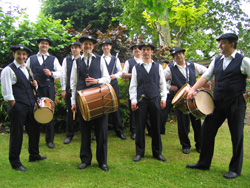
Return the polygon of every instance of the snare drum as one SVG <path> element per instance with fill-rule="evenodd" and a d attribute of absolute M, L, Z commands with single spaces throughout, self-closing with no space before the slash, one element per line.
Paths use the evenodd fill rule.
<path fill-rule="evenodd" d="M 91 88 L 83 90 L 77 91 L 77 102 L 81 113 L 84 120 L 87 121 L 100 117 L 105 114 L 108 114 L 114 112 L 118 110 L 118 102 L 117 97 L 113 88 L 110 84 L 105 84 L 103 85 L 98 86 L 100 87 Z"/>
<path fill-rule="evenodd" d="M 199 90 L 201 91 L 198 91 L 192 100 L 187 100 L 188 110 L 189 108 L 190 113 L 194 116 L 198 118 L 202 118 L 206 116 L 207 115 L 211 114 L 214 110 L 214 103 L 212 97 L 210 93 L 204 90 Z"/>
<path fill-rule="evenodd" d="M 189 90 L 190 89 L 190 85 L 188 84 L 186 84 L 182 86 L 179 90 L 174 97 L 172 101 L 173 106 L 174 105 L 181 111 L 185 114 L 188 114 L 189 112 L 188 105 L 187 107 L 187 102 L 186 98 Z"/>
<path fill-rule="evenodd" d="M 46 97 L 42 97 L 42 98 L 38 100 L 38 106 L 36 103 L 35 106 L 34 117 L 37 122 L 42 124 L 46 124 L 52 121 L 54 112 L 54 103 L 51 99 Z"/>

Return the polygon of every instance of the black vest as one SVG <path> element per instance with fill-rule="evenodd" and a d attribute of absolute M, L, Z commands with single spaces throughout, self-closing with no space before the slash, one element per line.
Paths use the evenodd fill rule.
<path fill-rule="evenodd" d="M 111 60 L 109 64 L 108 65 L 106 61 L 104 58 L 105 62 L 105 63 L 107 67 L 109 74 L 110 75 L 117 73 L 117 68 L 115 63 L 116 61 L 116 57 L 112 55 Z M 113 85 L 118 84 L 118 83 L 117 79 L 113 79 L 115 80 L 111 80 L 111 85 Z"/>
<path fill-rule="evenodd" d="M 149 72 L 149 74 L 141 63 L 136 65 L 135 66 L 137 73 L 137 101 L 139 101 L 143 93 L 146 99 L 152 99 L 159 96 L 159 82 L 160 78 L 159 73 L 159 64 L 157 63 L 152 63 L 152 66 Z"/>
<path fill-rule="evenodd" d="M 133 58 L 128 60 L 129 66 L 129 68 L 128 73 L 132 73 L 132 69 L 137 63 L 135 59 Z"/>
<path fill-rule="evenodd" d="M 223 59 L 219 59 L 222 57 L 221 56 L 217 58 L 216 57 L 214 70 L 215 78 L 214 99 L 217 100 L 223 99 L 226 100 L 232 99 L 236 97 L 237 97 L 245 92 L 246 84 L 246 80 L 247 76 L 242 74 L 240 68 L 244 57 L 240 54 L 236 53 L 236 54 L 235 58 L 231 61 L 227 68 L 223 71 Z"/>
<path fill-rule="evenodd" d="M 40 65 L 38 60 L 37 55 L 32 55 L 30 58 L 30 67 L 34 75 L 34 79 L 38 82 L 39 87 L 45 87 L 54 85 L 54 78 L 50 76 L 46 76 L 43 70 L 44 68 L 45 70 L 45 64 Z M 47 57 L 45 61 L 46 65 L 46 68 L 50 70 L 50 71 L 54 71 L 54 64 L 55 56 L 50 55 L 50 56 Z M 49 78 L 49 81 L 46 80 Z"/>
<path fill-rule="evenodd" d="M 77 68 L 77 73 L 78 77 L 77 82 L 77 90 L 82 90 L 84 89 L 99 86 L 96 84 L 97 85 L 92 85 L 88 87 L 87 86 L 85 81 L 87 77 L 87 67 L 84 61 L 84 58 L 79 58 L 76 60 Z M 100 62 L 101 57 L 98 55 L 94 55 L 97 57 L 92 56 L 92 60 L 91 64 L 89 68 L 89 77 L 96 78 L 94 79 L 101 78 L 102 76 L 101 70 L 100 67 L 101 60 Z"/>
<path fill-rule="evenodd" d="M 176 92 L 172 91 L 168 94 L 168 96 L 173 97 L 182 86 L 187 82 L 185 77 L 184 76 L 179 70 L 177 66 L 178 65 L 174 66 L 174 64 L 170 65 L 169 66 L 169 67 L 171 71 L 172 79 L 170 84 L 178 87 L 178 90 Z M 194 85 L 196 81 L 196 77 L 194 63 L 190 62 L 189 61 L 189 65 L 187 66 L 189 74 L 188 79 L 189 77 L 188 84 L 192 86 Z"/>
<path fill-rule="evenodd" d="M 30 80 L 28 80 L 24 74 L 20 69 L 16 67 L 14 63 L 11 63 L 9 66 L 14 72 L 17 78 L 17 80 L 16 84 L 12 85 L 13 93 L 16 102 L 23 103 L 29 106 L 34 106 L 35 102 L 34 96 L 32 88 L 30 84 Z"/>
<path fill-rule="evenodd" d="M 70 87 L 70 79 L 71 73 L 73 62 L 72 56 L 68 56 L 70 57 L 66 57 L 66 61 L 67 71 L 67 75 L 66 75 L 67 77 L 66 80 L 67 78 L 66 83 L 66 91 L 69 91 Z"/>

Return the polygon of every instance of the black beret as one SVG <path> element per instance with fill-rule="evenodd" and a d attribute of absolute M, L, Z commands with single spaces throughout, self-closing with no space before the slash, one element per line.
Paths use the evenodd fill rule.
<path fill-rule="evenodd" d="M 11 49 L 14 53 L 15 51 L 20 50 L 26 50 L 28 54 L 29 53 L 30 53 L 33 51 L 27 47 L 23 45 L 14 45 L 16 46 L 12 46 Z"/>
<path fill-rule="evenodd" d="M 215 40 L 220 41 L 222 39 L 229 39 L 238 40 L 238 36 L 236 34 L 232 33 L 226 33 L 224 34 L 223 34 L 218 38 Z"/>
<path fill-rule="evenodd" d="M 133 48 L 137 46 L 138 48 L 139 44 L 134 44 L 132 45 L 131 45 L 130 49 L 133 50 Z"/>
<path fill-rule="evenodd" d="M 37 41 L 38 44 L 42 41 L 44 40 L 49 42 L 49 46 L 50 44 L 51 46 L 52 42 L 49 38 L 43 37 L 41 39 L 40 37 Z"/>
<path fill-rule="evenodd" d="M 185 50 L 185 49 L 177 47 L 173 47 L 168 51 L 170 51 L 170 55 L 172 55 L 172 56 L 176 54 L 178 52 L 183 52 L 184 54 Z"/>
<path fill-rule="evenodd" d="M 104 44 L 108 44 L 113 45 L 112 41 L 108 40 L 104 39 L 106 40 L 103 40 L 102 43 L 101 41 L 99 45 L 102 46 Z"/>
<path fill-rule="evenodd" d="M 154 51 L 155 47 L 153 44 L 147 43 L 143 43 L 138 46 L 141 51 L 142 47 L 147 46 L 151 47 L 152 51 L 153 49 Z"/>
<path fill-rule="evenodd" d="M 91 40 L 95 45 L 97 42 L 97 40 L 93 37 L 89 35 L 82 35 L 79 39 L 79 40 L 82 44 L 85 40 Z"/>
<path fill-rule="evenodd" d="M 80 47 L 80 42 L 71 42 L 70 44 L 70 48 L 72 45 L 76 45 Z"/>

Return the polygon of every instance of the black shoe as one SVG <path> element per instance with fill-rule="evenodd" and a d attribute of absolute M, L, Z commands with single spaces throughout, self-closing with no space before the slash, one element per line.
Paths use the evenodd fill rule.
<path fill-rule="evenodd" d="M 66 137 L 64 141 L 64 144 L 69 144 L 71 142 L 72 138 L 70 137 Z"/>
<path fill-rule="evenodd" d="M 136 162 L 140 161 L 143 156 L 139 155 L 136 155 L 133 160 L 135 162 Z"/>
<path fill-rule="evenodd" d="M 153 157 L 164 162 L 165 160 L 166 162 L 166 158 L 161 155 L 158 155 Z"/>
<path fill-rule="evenodd" d="M 189 148 L 184 148 L 183 151 L 184 154 L 189 154 L 190 153 Z"/>
<path fill-rule="evenodd" d="M 103 164 L 99 167 L 104 171 L 108 171 L 109 169 L 108 165 L 107 164 Z"/>
<path fill-rule="evenodd" d="M 18 171 L 27 171 L 27 169 L 23 166 L 22 165 L 20 166 L 12 169 L 14 169 Z"/>
<path fill-rule="evenodd" d="M 196 151 L 199 153 L 201 153 L 201 149 L 200 148 L 196 148 Z"/>
<path fill-rule="evenodd" d="M 124 134 L 122 133 L 117 137 L 119 137 L 123 140 L 126 140 L 126 138 Z"/>
<path fill-rule="evenodd" d="M 134 132 L 131 136 L 131 139 L 134 140 L 135 140 L 136 136 L 136 134 Z"/>
<path fill-rule="evenodd" d="M 196 169 L 203 170 L 208 170 L 211 168 L 203 166 L 197 163 L 195 164 L 188 164 L 187 163 L 186 168 Z"/>
<path fill-rule="evenodd" d="M 55 146 L 52 142 L 48 142 L 50 143 L 47 143 L 48 148 L 52 148 L 50 149 L 55 148 Z"/>
<path fill-rule="evenodd" d="M 39 156 L 37 157 L 29 157 L 29 162 L 31 162 L 43 160 L 47 158 L 46 156 Z"/>
<path fill-rule="evenodd" d="M 92 138 L 92 140 L 96 140 L 96 136 L 94 135 Z"/>
<path fill-rule="evenodd" d="M 88 167 L 90 165 L 86 163 L 81 163 L 78 167 L 78 169 L 84 169 Z"/>
<path fill-rule="evenodd" d="M 233 179 L 239 176 L 240 175 L 234 172 L 230 171 L 228 172 L 225 174 L 224 173 L 224 178 L 229 179 Z"/>

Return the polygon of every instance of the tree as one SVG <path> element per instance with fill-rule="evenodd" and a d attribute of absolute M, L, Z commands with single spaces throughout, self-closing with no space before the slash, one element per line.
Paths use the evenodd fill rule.
<path fill-rule="evenodd" d="M 200 0 L 185 0 L 179 1 L 171 0 L 165 1 L 157 0 L 159 1 L 151 0 L 133 0 L 131 1 L 122 1 L 125 8 L 123 15 L 117 18 L 130 29 L 130 36 L 133 36 L 139 33 L 144 33 L 146 39 L 148 36 L 153 37 L 153 41 L 157 41 L 157 44 L 161 44 L 160 40 L 157 38 L 159 34 L 165 35 L 166 39 L 170 33 L 171 39 L 171 46 L 177 45 L 186 49 L 186 57 L 193 61 L 210 58 L 212 52 L 218 52 L 217 41 L 214 39 L 226 30 L 230 32 L 236 32 L 240 37 L 238 46 L 247 56 L 249 52 L 247 50 L 250 41 L 249 30 L 249 17 L 241 10 L 241 4 L 244 0 L 208 0 L 204 1 Z M 168 23 L 170 29 L 166 29 L 167 35 L 157 29 L 157 21 L 161 26 Z M 168 22 L 162 16 L 167 12 L 168 14 Z M 201 53 L 196 53 L 198 49 Z"/>
<path fill-rule="evenodd" d="M 115 27 L 119 25 L 119 21 L 112 20 L 112 18 L 121 14 L 123 9 L 121 2 L 121 0 L 42 0 L 42 12 L 46 15 L 51 15 L 53 19 L 70 20 L 70 22 L 75 29 L 80 31 L 84 28 L 91 24 L 94 36 L 97 30 L 106 31 L 109 25 L 113 25 Z"/>

